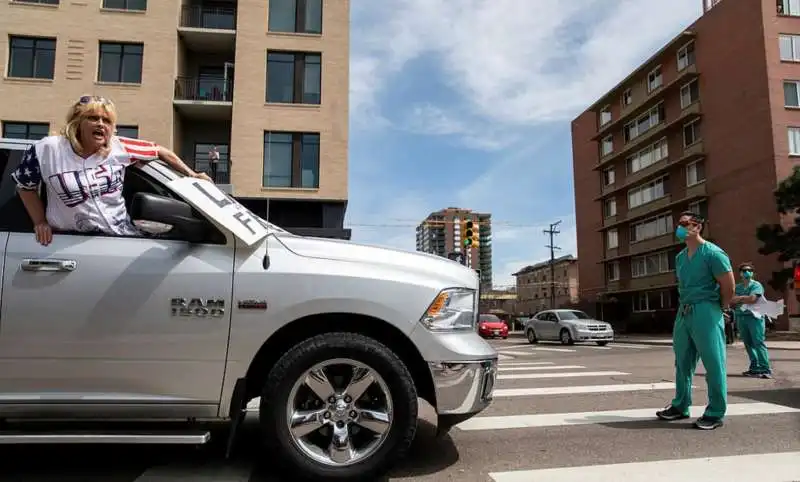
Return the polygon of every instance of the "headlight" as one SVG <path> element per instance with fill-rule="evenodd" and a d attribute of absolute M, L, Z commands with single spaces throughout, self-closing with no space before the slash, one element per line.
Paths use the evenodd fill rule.
<path fill-rule="evenodd" d="M 474 290 L 462 288 L 450 288 L 440 292 L 428 308 L 420 320 L 425 327 L 432 331 L 474 330 L 476 323 L 476 299 Z"/>

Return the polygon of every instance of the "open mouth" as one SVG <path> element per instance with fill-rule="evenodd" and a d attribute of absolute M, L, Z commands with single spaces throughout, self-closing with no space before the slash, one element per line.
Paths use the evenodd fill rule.
<path fill-rule="evenodd" d="M 97 128 L 92 131 L 92 135 L 95 140 L 100 141 L 104 141 L 106 138 L 106 134 L 104 129 L 102 128 Z"/>

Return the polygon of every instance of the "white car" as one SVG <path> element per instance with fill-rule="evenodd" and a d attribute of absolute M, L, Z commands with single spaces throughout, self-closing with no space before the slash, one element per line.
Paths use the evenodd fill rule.
<path fill-rule="evenodd" d="M 595 342 L 602 347 L 614 339 L 614 330 L 609 323 L 593 319 L 581 310 L 557 309 L 555 310 L 546 310 L 538 313 L 525 322 L 525 333 L 529 343 L 537 343 L 541 341 L 559 341 L 563 344 L 570 345 L 577 341 L 584 342 Z"/>

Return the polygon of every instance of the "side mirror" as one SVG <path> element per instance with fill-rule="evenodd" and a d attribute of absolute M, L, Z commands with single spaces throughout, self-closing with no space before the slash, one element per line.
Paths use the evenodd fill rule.
<path fill-rule="evenodd" d="M 204 240 L 207 227 L 206 221 L 195 216 L 193 208 L 189 204 L 182 201 L 163 196 L 147 193 L 136 193 L 133 197 L 130 212 L 131 219 L 136 226 L 146 232 L 153 234 L 160 234 L 173 233 L 181 239 L 191 242 L 200 242 Z"/>

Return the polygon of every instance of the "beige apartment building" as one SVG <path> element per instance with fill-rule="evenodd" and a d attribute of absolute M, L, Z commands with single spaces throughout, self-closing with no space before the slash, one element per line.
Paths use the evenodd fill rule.
<path fill-rule="evenodd" d="M 35 139 L 60 129 L 70 104 L 83 93 L 110 97 L 119 108 L 118 134 L 151 140 L 172 148 L 190 165 L 207 173 L 256 213 L 296 233 L 349 239 L 349 230 L 342 230 L 348 195 L 349 0 L 5 0 L 0 3 L 0 14 L 5 70 L 0 89 L 0 119 L 3 137 Z"/>
<path fill-rule="evenodd" d="M 571 255 L 555 258 L 551 264 L 550 260 L 527 266 L 515 273 L 517 301 L 515 307 L 516 312 L 530 314 L 534 314 L 540 310 L 558 308 L 580 303 L 579 282 L 578 259 Z"/>

